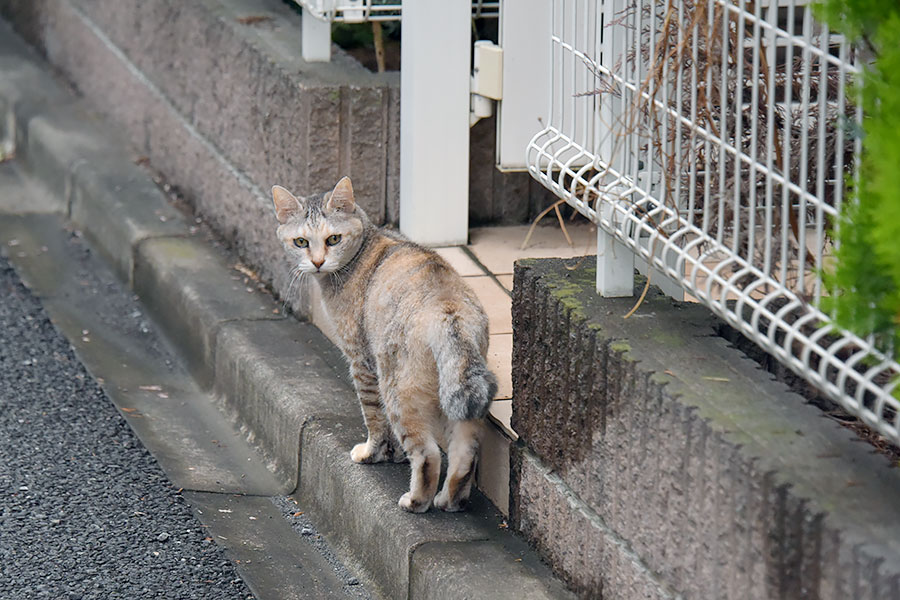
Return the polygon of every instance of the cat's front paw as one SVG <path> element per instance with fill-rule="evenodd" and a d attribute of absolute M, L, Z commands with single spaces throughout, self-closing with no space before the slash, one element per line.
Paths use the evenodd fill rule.
<path fill-rule="evenodd" d="M 431 502 L 427 501 L 419 501 L 415 500 L 410 492 L 405 492 L 398 501 L 398 504 L 403 510 L 414 513 L 425 513 L 430 507 Z"/>
<path fill-rule="evenodd" d="M 434 503 L 435 507 L 446 512 L 458 512 L 465 511 L 468 506 L 468 498 L 460 499 L 455 503 L 451 502 L 448 494 L 442 491 L 435 496 Z"/>
<path fill-rule="evenodd" d="M 379 443 L 375 443 L 370 440 L 356 445 L 351 451 L 351 458 L 354 462 L 367 464 L 378 463 L 392 460 L 394 455 L 392 447 L 388 440 L 384 440 Z"/>
<path fill-rule="evenodd" d="M 377 462 L 375 459 L 377 454 L 376 449 L 371 446 L 367 441 L 363 443 L 360 443 L 354 446 L 350 454 L 352 461 L 356 463 L 365 463 L 365 464 Z"/>

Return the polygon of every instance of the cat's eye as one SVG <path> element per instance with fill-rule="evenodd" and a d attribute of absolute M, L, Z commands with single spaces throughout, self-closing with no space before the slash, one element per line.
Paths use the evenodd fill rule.
<path fill-rule="evenodd" d="M 294 245 L 298 248 L 307 248 L 309 245 L 309 241 L 303 238 L 299 237 L 298 238 L 294 238 L 293 241 Z"/>
<path fill-rule="evenodd" d="M 326 245 L 331 246 L 333 246 L 337 244 L 341 241 L 342 236 L 339 234 L 333 234 L 326 239 Z"/>

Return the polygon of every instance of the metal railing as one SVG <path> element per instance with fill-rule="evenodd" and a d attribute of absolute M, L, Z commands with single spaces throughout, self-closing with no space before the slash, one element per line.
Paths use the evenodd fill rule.
<path fill-rule="evenodd" d="M 635 0 L 554 0 L 552 10 L 551 107 L 547 126 L 529 143 L 527 161 L 531 175 L 598 225 L 598 290 L 608 295 L 631 295 L 634 256 L 648 263 L 655 278 L 664 275 L 860 419 L 897 444 L 900 403 L 892 395 L 900 365 L 874 348 L 873 342 L 836 327 L 818 305 L 827 292 L 820 276 L 831 267 L 845 178 L 853 175 L 859 148 L 860 114 L 847 90 L 848 79 L 858 70 L 855 50 L 812 17 L 810 6 L 793 0 Z"/>
<path fill-rule="evenodd" d="M 396 0 L 293 0 L 311 12 L 316 18 L 333 22 L 360 23 L 370 21 L 396 21 L 402 19 L 402 3 Z M 472 0 L 472 17 L 477 18 L 498 17 L 500 1 Z"/>

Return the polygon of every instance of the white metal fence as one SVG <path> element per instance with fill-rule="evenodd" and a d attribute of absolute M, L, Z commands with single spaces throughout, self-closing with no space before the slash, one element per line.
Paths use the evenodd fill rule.
<path fill-rule="evenodd" d="M 402 3 L 398 0 L 294 0 L 317 18 L 331 22 L 340 22 L 357 23 L 369 21 L 385 21 L 402 20 Z M 476 18 L 492 16 L 496 17 L 499 11 L 499 0 L 472 0 L 472 16 Z"/>
<path fill-rule="evenodd" d="M 663 274 L 870 426 L 897 444 L 900 404 L 892 395 L 900 365 L 875 350 L 872 343 L 834 326 L 818 306 L 825 294 L 821 273 L 831 267 L 834 243 L 830 231 L 837 226 L 845 177 L 851 175 L 859 147 L 859 113 L 848 94 L 848 77 L 859 70 L 853 48 L 813 19 L 810 7 L 795 0 L 552 0 L 551 110 L 546 127 L 531 140 L 527 158 L 530 174 L 598 225 L 598 291 L 610 295 L 631 295 L 634 255 L 650 263 L 658 282 Z"/>

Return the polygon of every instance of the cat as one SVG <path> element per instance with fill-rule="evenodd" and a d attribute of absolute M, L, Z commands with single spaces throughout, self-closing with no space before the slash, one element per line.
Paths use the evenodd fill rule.
<path fill-rule="evenodd" d="M 272 188 L 278 235 L 297 271 L 311 275 L 320 287 L 323 307 L 336 329 L 338 345 L 347 358 L 368 433 L 367 440 L 351 449 L 351 459 L 358 464 L 408 459 L 411 467 L 410 489 L 399 498 L 399 507 L 411 512 L 425 512 L 432 506 L 453 512 L 467 508 L 485 416 L 497 390 L 497 378 L 487 369 L 488 321 L 482 306 L 468 285 L 439 254 L 414 244 L 398 233 L 375 227 L 355 200 L 351 180 L 344 176 L 329 193 L 299 199 L 279 185 Z M 441 470 L 441 448 L 447 452 L 448 469 L 441 492 L 436 493 Z"/>

